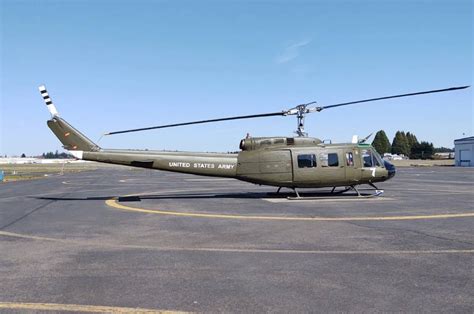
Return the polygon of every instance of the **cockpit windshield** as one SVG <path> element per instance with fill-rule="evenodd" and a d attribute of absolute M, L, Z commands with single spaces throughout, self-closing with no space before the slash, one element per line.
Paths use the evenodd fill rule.
<path fill-rule="evenodd" d="M 363 167 L 382 167 L 383 163 L 383 162 L 380 156 L 375 150 L 371 149 L 362 149 L 361 152 Z"/>
<path fill-rule="evenodd" d="M 382 159 L 380 155 L 377 151 L 376 152 L 374 149 L 373 154 L 375 158 L 376 166 L 383 167 L 384 164 Z"/>

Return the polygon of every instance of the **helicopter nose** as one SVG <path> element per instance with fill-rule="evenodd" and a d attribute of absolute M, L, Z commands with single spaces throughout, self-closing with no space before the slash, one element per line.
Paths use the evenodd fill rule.
<path fill-rule="evenodd" d="M 384 165 L 388 172 L 388 179 L 389 179 L 395 176 L 396 172 L 396 169 L 394 165 L 386 160 L 384 160 Z"/>

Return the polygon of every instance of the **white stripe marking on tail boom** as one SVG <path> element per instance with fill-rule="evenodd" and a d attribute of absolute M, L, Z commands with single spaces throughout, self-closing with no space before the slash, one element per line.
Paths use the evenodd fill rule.
<path fill-rule="evenodd" d="M 80 159 L 84 158 L 83 157 L 83 151 L 77 151 L 71 150 L 69 151 L 75 158 Z"/>

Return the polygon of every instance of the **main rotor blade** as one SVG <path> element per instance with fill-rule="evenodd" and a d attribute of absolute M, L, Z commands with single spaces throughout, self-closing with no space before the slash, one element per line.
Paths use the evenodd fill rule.
<path fill-rule="evenodd" d="M 238 116 L 223 118 L 204 120 L 189 122 L 164 125 L 156 126 L 141 128 L 117 131 L 105 133 L 104 135 L 112 135 L 126 133 L 142 131 L 156 129 L 168 128 L 173 127 L 189 125 L 206 123 L 223 121 L 243 119 L 247 119 L 264 117 L 277 116 L 282 116 L 286 115 L 286 110 L 281 112 L 268 113 L 262 114 L 252 115 Z"/>
<path fill-rule="evenodd" d="M 453 87 L 444 89 L 425 91 L 405 94 L 395 95 L 375 98 L 348 102 L 331 105 L 319 107 L 316 108 L 317 111 L 322 111 L 320 110 L 331 108 L 343 106 L 360 103 L 376 101 L 388 99 L 404 97 L 426 94 L 444 92 L 451 91 L 468 88 L 470 86 L 462 86 L 460 87 Z"/>
<path fill-rule="evenodd" d="M 342 103 L 319 107 L 315 107 L 308 109 L 305 107 L 316 102 L 313 102 L 301 105 L 286 111 L 253 115 L 237 116 L 224 118 L 212 119 L 172 124 L 125 130 L 105 133 L 104 135 L 112 135 L 119 134 L 142 131 L 182 126 L 189 125 L 233 120 L 277 116 L 282 116 L 291 115 L 308 113 L 316 111 L 321 111 L 325 109 L 343 106 L 360 103 L 376 101 L 403 97 L 414 96 L 418 95 L 451 91 L 468 88 L 470 86 L 463 86 L 459 87 L 454 87 L 443 89 L 426 91 L 404 94 L 381 97 L 361 100 Z M 300 113 L 300 109 L 305 111 L 304 113 Z M 304 105 L 303 109 L 298 108 Z"/>

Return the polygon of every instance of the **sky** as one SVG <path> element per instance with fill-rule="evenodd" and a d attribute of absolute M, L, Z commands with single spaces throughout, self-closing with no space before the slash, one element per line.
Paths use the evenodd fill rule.
<path fill-rule="evenodd" d="M 61 116 L 96 142 L 104 132 L 205 119 L 281 111 L 306 102 L 317 101 L 320 106 L 361 99 L 472 84 L 473 62 L 473 1 L 465 1 L 130 1 L 50 1 L 0 0 L 1 23 L 0 114 L 0 155 L 36 155 L 49 151 L 62 150 L 61 145 L 45 124 L 50 116 L 38 92 L 38 85 L 45 84 Z M 453 147 L 454 139 L 473 135 L 473 98 L 471 88 L 466 90 L 391 100 L 330 109 L 306 117 L 306 130 L 311 136 L 338 142 L 350 142 L 353 134 L 363 137 L 382 128 L 392 140 L 397 130 L 411 131 L 421 140 L 433 142 L 435 146 Z M 252 136 L 293 136 L 297 118 L 289 116 L 225 122 L 103 137 L 98 143 L 101 147 L 221 152 L 238 150 L 239 141 L 248 133 Z"/>

